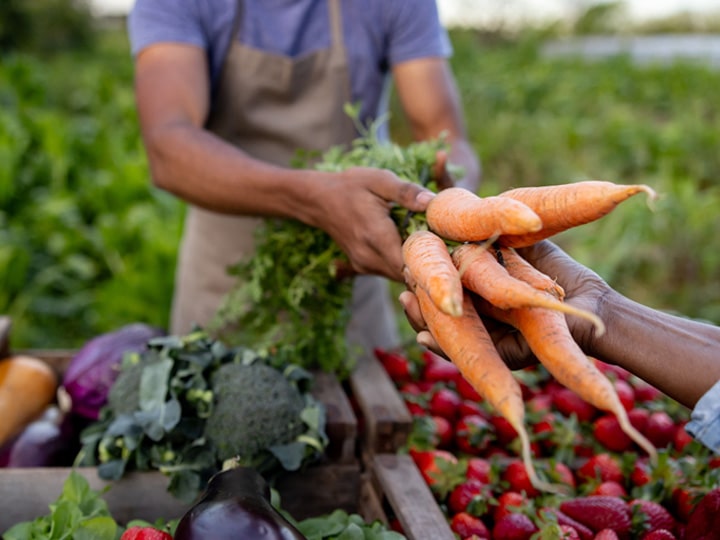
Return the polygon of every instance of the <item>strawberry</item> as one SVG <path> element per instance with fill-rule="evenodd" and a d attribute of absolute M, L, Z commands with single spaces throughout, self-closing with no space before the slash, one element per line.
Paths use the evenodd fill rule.
<path fill-rule="evenodd" d="M 645 430 L 644 435 L 658 448 L 664 448 L 671 444 L 674 438 L 677 427 L 668 413 L 664 411 L 655 411 L 650 413 Z"/>
<path fill-rule="evenodd" d="M 562 526 L 568 526 L 573 528 L 580 539 L 581 540 L 593 540 L 594 535 L 593 531 L 581 523 L 560 511 L 556 508 L 546 507 L 541 509 L 540 514 L 550 514 L 554 516 L 558 524 Z"/>
<path fill-rule="evenodd" d="M 648 484 L 652 478 L 650 468 L 646 459 L 637 459 L 630 474 L 630 480 L 633 486 L 642 486 Z"/>
<path fill-rule="evenodd" d="M 674 449 L 678 452 L 683 452 L 684 450 L 694 439 L 685 429 L 685 425 L 688 421 L 684 421 L 678 425 L 673 438 L 672 444 Z"/>
<path fill-rule="evenodd" d="M 466 416 L 475 415 L 481 416 L 485 419 L 486 414 L 483 410 L 478 402 L 473 401 L 464 399 L 458 406 L 457 411 L 458 418 L 462 418 Z"/>
<path fill-rule="evenodd" d="M 436 383 L 439 382 L 454 383 L 460 375 L 457 367 L 451 362 L 431 352 L 432 355 L 424 367 L 422 371 L 421 377 L 424 381 Z"/>
<path fill-rule="evenodd" d="M 565 416 L 569 417 L 574 413 L 580 422 L 588 422 L 593 420 L 598 412 L 597 408 L 581 398 L 578 394 L 571 390 L 566 388 L 562 388 L 556 392 L 553 398 L 553 404 L 557 410 L 561 412 Z"/>
<path fill-rule="evenodd" d="M 431 414 L 437 416 L 441 416 L 451 421 L 455 420 L 457 416 L 457 409 L 461 402 L 459 395 L 455 391 L 448 388 L 440 388 L 433 393 L 429 401 L 428 408 Z"/>
<path fill-rule="evenodd" d="M 482 398 L 475 389 L 465 378 L 461 376 L 457 376 L 455 380 L 455 386 L 456 390 L 461 397 L 465 400 L 476 402 L 480 402 Z"/>
<path fill-rule="evenodd" d="M 599 483 L 592 491 L 590 495 L 605 495 L 621 497 L 626 497 L 627 493 L 626 489 L 619 483 L 615 481 L 607 481 Z"/>
<path fill-rule="evenodd" d="M 168 533 L 149 526 L 132 526 L 125 530 L 120 539 L 121 540 L 172 540 L 172 536 Z"/>
<path fill-rule="evenodd" d="M 455 455 L 448 451 L 438 449 L 426 451 L 410 450 L 410 454 L 419 470 L 426 483 L 434 490 L 438 490 L 442 491 L 447 489 L 448 478 L 455 476 L 458 461 Z"/>
<path fill-rule="evenodd" d="M 596 534 L 593 540 L 619 540 L 617 533 L 611 529 L 603 529 Z"/>
<path fill-rule="evenodd" d="M 577 471 L 577 476 L 584 481 L 596 479 L 600 481 L 613 481 L 624 484 L 624 475 L 619 461 L 608 453 L 601 453 L 593 456 L 586 461 Z"/>
<path fill-rule="evenodd" d="M 451 444 L 453 440 L 454 434 L 453 426 L 449 420 L 440 416 L 431 416 L 432 421 L 434 424 L 434 438 L 436 442 L 436 446 L 440 448 L 448 448 Z"/>
<path fill-rule="evenodd" d="M 518 436 L 517 432 L 505 418 L 499 415 L 491 415 L 489 420 L 495 429 L 495 434 L 499 445 L 506 446 L 512 442 Z"/>
<path fill-rule="evenodd" d="M 632 386 L 625 379 L 618 379 L 612 383 L 620 400 L 627 412 L 633 409 L 635 405 L 635 392 Z"/>
<path fill-rule="evenodd" d="M 564 484 L 574 489 L 576 486 L 575 478 L 573 473 L 569 466 L 564 463 L 557 461 L 552 461 L 541 466 L 541 468 L 546 475 L 552 482 L 557 483 Z"/>
<path fill-rule="evenodd" d="M 469 503 L 478 496 L 482 496 L 487 490 L 487 485 L 475 479 L 468 479 L 455 487 L 450 493 L 447 500 L 448 507 L 453 514 L 466 511 Z"/>
<path fill-rule="evenodd" d="M 536 395 L 526 402 L 526 406 L 528 413 L 546 413 L 551 411 L 552 403 L 552 396 L 546 393 L 542 393 Z"/>
<path fill-rule="evenodd" d="M 506 515 L 517 513 L 522 508 L 527 505 L 527 499 L 525 495 L 519 492 L 511 491 L 504 491 L 497 499 L 497 505 L 493 512 L 493 518 L 496 522 Z"/>
<path fill-rule="evenodd" d="M 635 398 L 637 402 L 653 402 L 659 399 L 663 395 L 661 391 L 655 387 L 639 379 L 633 381 L 635 393 Z"/>
<path fill-rule="evenodd" d="M 697 501 L 700 495 L 697 491 L 691 488 L 677 487 L 671 491 L 671 501 L 670 506 L 675 517 L 681 522 L 687 523 L 697 503 Z"/>
<path fill-rule="evenodd" d="M 452 530 L 462 538 L 470 537 L 474 536 L 480 539 L 485 539 L 489 538 L 489 532 L 485 524 L 481 519 L 466 512 L 461 512 L 454 515 L 451 519 L 450 526 Z"/>
<path fill-rule="evenodd" d="M 528 497 L 534 497 L 540 494 L 539 490 L 533 486 L 524 464 L 520 459 L 512 459 L 507 465 L 501 476 L 501 480 L 508 482 L 510 491 L 525 492 Z"/>
<path fill-rule="evenodd" d="M 379 348 L 375 348 L 374 351 L 376 357 L 380 362 L 391 379 L 397 383 L 407 381 L 412 378 L 412 364 L 406 356 L 400 353 L 386 350 Z"/>
<path fill-rule="evenodd" d="M 677 540 L 677 537 L 670 531 L 666 529 L 657 529 L 644 534 L 641 538 L 641 540 Z"/>
<path fill-rule="evenodd" d="M 587 496 L 562 501 L 559 507 L 560 511 L 596 532 L 608 528 L 612 529 L 617 532 L 620 538 L 627 538 L 631 528 L 631 515 L 629 507 L 622 498 L 610 496 Z"/>
<path fill-rule="evenodd" d="M 660 529 L 664 529 L 673 532 L 675 529 L 676 521 L 667 509 L 659 503 L 654 501 L 642 499 L 632 499 L 628 504 L 633 515 L 634 521 L 638 522 L 639 531 L 650 532 Z"/>
<path fill-rule="evenodd" d="M 602 446 L 609 450 L 617 452 L 623 452 L 630 449 L 633 445 L 633 441 L 622 429 L 615 415 L 611 414 L 606 414 L 594 420 L 593 427 L 593 435 Z"/>
<path fill-rule="evenodd" d="M 642 433 L 644 433 L 647 426 L 648 419 L 650 415 L 650 411 L 647 409 L 639 407 L 636 407 L 629 411 L 628 412 L 628 418 L 630 422 L 636 429 Z"/>
<path fill-rule="evenodd" d="M 609 378 L 614 381 L 619 380 L 627 380 L 631 378 L 631 373 L 627 370 L 619 366 L 612 364 L 607 363 L 597 359 L 594 359 L 596 366 Z"/>
<path fill-rule="evenodd" d="M 487 484 L 491 483 L 492 473 L 492 466 L 489 460 L 478 457 L 472 457 L 467 460 L 466 478 L 471 479 L 475 479 Z"/>
<path fill-rule="evenodd" d="M 720 536 L 720 488 L 715 488 L 704 495 L 690 515 L 685 532 L 685 536 L 686 540 L 717 540 Z"/>
<path fill-rule="evenodd" d="M 492 532 L 492 536 L 493 540 L 529 540 L 533 534 L 539 530 L 529 517 L 521 513 L 514 513 L 503 516 L 495 522 Z"/>
<path fill-rule="evenodd" d="M 493 430 L 491 425 L 484 417 L 477 415 L 470 415 L 462 418 L 455 424 L 455 442 L 459 450 L 471 455 L 479 455 L 489 447 L 493 439 Z"/>

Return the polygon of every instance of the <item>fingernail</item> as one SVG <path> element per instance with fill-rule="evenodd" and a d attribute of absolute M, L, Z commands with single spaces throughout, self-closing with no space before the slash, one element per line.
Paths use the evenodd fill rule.
<path fill-rule="evenodd" d="M 418 204 L 426 205 L 434 198 L 434 194 L 430 191 L 426 190 L 419 192 L 416 198 L 416 202 L 420 203 Z"/>

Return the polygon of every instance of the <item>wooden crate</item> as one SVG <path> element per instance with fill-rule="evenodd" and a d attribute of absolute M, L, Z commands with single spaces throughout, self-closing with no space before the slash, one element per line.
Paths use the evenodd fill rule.
<path fill-rule="evenodd" d="M 381 364 L 373 355 L 368 355 L 359 360 L 349 379 L 349 389 L 355 401 L 361 417 L 361 428 L 359 436 L 363 453 L 393 453 L 405 444 L 412 428 L 412 417 L 394 384 Z"/>
<path fill-rule="evenodd" d="M 362 490 L 363 496 L 370 499 L 366 504 L 365 514 L 371 518 L 380 519 L 386 523 L 394 517 L 400 522 L 404 533 L 409 540 L 455 540 L 456 538 L 445 516 L 412 459 L 409 455 L 393 453 L 374 453 L 366 464 L 365 481 Z M 372 512 L 379 514 L 376 518 Z"/>

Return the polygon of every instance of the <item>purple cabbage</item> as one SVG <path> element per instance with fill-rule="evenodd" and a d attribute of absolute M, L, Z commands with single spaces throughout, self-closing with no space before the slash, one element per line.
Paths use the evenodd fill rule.
<path fill-rule="evenodd" d="M 100 335 L 85 343 L 71 361 L 63 377 L 63 386 L 72 400 L 71 413 L 93 420 L 97 420 L 101 409 L 107 402 L 107 396 L 110 388 L 118 376 L 120 364 L 125 353 L 145 351 L 148 340 L 165 334 L 162 330 L 142 323 L 132 323 L 112 332 Z"/>

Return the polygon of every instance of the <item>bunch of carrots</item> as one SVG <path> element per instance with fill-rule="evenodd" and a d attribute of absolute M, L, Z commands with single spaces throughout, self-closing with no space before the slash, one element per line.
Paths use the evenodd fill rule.
<path fill-rule="evenodd" d="M 575 308 L 564 302 L 564 291 L 555 281 L 532 266 L 516 252 L 515 248 L 528 246 L 568 229 L 599 219 L 631 196 L 644 192 L 653 200 L 657 194 L 647 185 L 623 185 L 601 181 L 584 181 L 562 185 L 517 188 L 489 197 L 481 197 L 466 189 L 455 187 L 439 191 L 426 210 L 427 228 L 411 232 L 403 244 L 406 283 L 415 293 L 428 329 L 439 346 L 481 396 L 513 426 L 520 436 L 522 457 L 532 484 L 543 491 L 558 492 L 562 489 L 539 478 L 532 462 L 521 389 L 517 380 L 501 358 L 471 299 L 471 293 L 478 295 L 492 306 L 494 317 L 513 326 L 520 332 L 539 361 L 558 381 L 598 408 L 615 414 L 624 432 L 655 460 L 657 450 L 630 422 L 611 382 L 582 350 L 571 335 L 564 314 L 573 314 L 592 320 L 598 333 L 604 333 L 604 324 L 595 314 Z"/>

